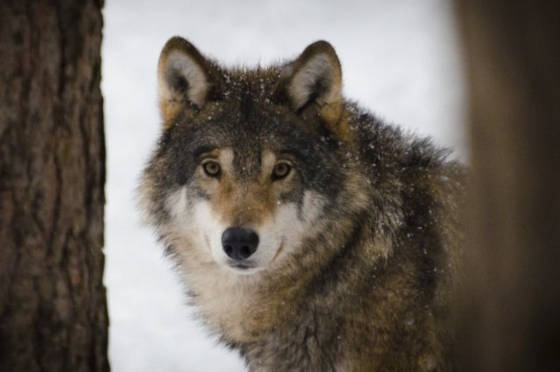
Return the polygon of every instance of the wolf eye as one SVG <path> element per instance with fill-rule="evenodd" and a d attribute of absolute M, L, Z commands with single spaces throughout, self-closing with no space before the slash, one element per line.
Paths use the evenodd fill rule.
<path fill-rule="evenodd" d="M 206 175 L 210 177 L 218 177 L 221 171 L 221 167 L 219 163 L 215 161 L 209 160 L 211 161 L 207 161 L 202 164 L 203 169 Z"/>
<path fill-rule="evenodd" d="M 284 178 L 288 176 L 292 168 L 290 164 L 286 162 L 278 162 L 274 167 L 272 173 L 272 179 L 275 180 L 279 180 Z"/>

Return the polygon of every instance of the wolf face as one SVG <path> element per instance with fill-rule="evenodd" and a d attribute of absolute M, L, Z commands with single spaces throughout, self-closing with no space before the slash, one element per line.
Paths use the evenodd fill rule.
<path fill-rule="evenodd" d="M 195 148 L 193 152 L 194 168 L 185 183 L 167 196 L 165 202 L 177 235 L 190 242 L 191 249 L 199 249 L 210 256 L 220 265 L 241 274 L 249 274 L 265 268 L 298 246 L 305 235 L 311 228 L 324 207 L 324 200 L 318 192 L 304 184 L 304 166 L 299 164 L 296 155 L 289 150 L 255 149 L 244 154 L 229 143 L 219 144 L 215 143 Z"/>
<path fill-rule="evenodd" d="M 281 66 L 247 71 L 242 69 L 225 70 L 204 57 L 186 40 L 176 37 L 168 42 L 161 53 L 158 70 L 160 102 L 164 131 L 156 151 L 144 174 L 141 191 L 144 210 L 172 251 L 194 257 L 205 262 L 211 260 L 223 268 L 242 274 L 250 274 L 261 270 L 272 269 L 300 248 L 305 239 L 312 236 L 320 226 L 320 216 L 337 207 L 335 202 L 341 189 L 344 169 L 338 165 L 345 129 L 338 125 L 341 105 L 341 71 L 338 59 L 330 44 L 323 42 L 312 43 L 295 61 Z"/>

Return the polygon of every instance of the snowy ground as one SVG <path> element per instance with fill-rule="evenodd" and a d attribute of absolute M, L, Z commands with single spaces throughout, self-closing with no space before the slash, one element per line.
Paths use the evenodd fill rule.
<path fill-rule="evenodd" d="M 134 190 L 139 174 L 160 130 L 156 104 L 156 64 L 160 49 L 169 37 L 176 34 L 186 37 L 204 53 L 228 64 L 263 65 L 288 57 L 294 57 L 309 43 L 318 39 L 328 39 L 335 47 L 342 62 L 346 95 L 357 100 L 388 121 L 399 124 L 420 134 L 433 136 L 437 143 L 456 148 L 461 156 L 465 156 L 461 114 L 462 85 L 458 53 L 450 3 L 444 0 L 356 1 L 301 1 L 293 0 L 271 1 L 144 1 L 110 0 L 106 2 L 103 54 L 103 89 L 105 104 L 108 164 L 106 227 L 106 247 L 107 261 L 105 282 L 108 288 L 110 320 L 110 359 L 115 372 L 190 371 L 243 371 L 243 364 L 237 356 L 218 345 L 191 319 L 177 280 L 150 231 L 141 225 L 134 204 Z"/>

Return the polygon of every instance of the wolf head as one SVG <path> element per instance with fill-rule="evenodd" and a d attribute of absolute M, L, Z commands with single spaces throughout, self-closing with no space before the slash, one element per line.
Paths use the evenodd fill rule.
<path fill-rule="evenodd" d="M 298 58 L 288 63 L 263 69 L 226 69 L 206 58 L 190 42 L 175 36 L 167 42 L 161 53 L 158 69 L 159 104 L 163 123 L 163 132 L 156 150 L 145 171 L 140 189 L 143 209 L 171 251 L 187 260 L 196 260 L 241 274 L 248 274 L 263 270 L 272 270 L 288 258 L 301 256 L 303 242 L 326 227 L 324 216 L 337 213 L 348 208 L 348 200 L 340 196 L 343 189 L 348 190 L 347 169 L 352 166 L 348 126 L 343 118 L 341 67 L 335 51 L 329 43 L 321 41 L 309 45 Z M 352 200 L 360 200 L 359 195 L 353 195 Z"/>

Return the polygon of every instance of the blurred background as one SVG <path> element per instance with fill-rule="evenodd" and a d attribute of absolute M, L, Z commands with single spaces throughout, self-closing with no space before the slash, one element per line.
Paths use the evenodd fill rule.
<path fill-rule="evenodd" d="M 162 249 L 149 229 L 142 226 L 139 214 L 135 208 L 135 188 L 142 168 L 161 131 L 157 109 L 156 68 L 159 53 L 166 40 L 173 35 L 181 35 L 196 45 L 201 52 L 227 65 L 265 65 L 297 56 L 309 43 L 323 38 L 334 45 L 342 63 L 345 94 L 387 121 L 423 136 L 431 136 L 437 144 L 455 149 L 453 156 L 464 160 L 468 157 L 463 129 L 463 86 L 458 43 L 451 2 L 446 0 L 354 1 L 259 1 L 219 2 L 114 0 L 106 2 L 104 13 L 103 69 L 102 88 L 105 101 L 105 119 L 108 162 L 106 225 L 106 264 L 105 283 L 108 289 L 110 324 L 110 359 L 113 371 L 243 371 L 244 367 L 239 357 L 218 344 L 191 315 L 176 273 L 162 254 Z"/>

